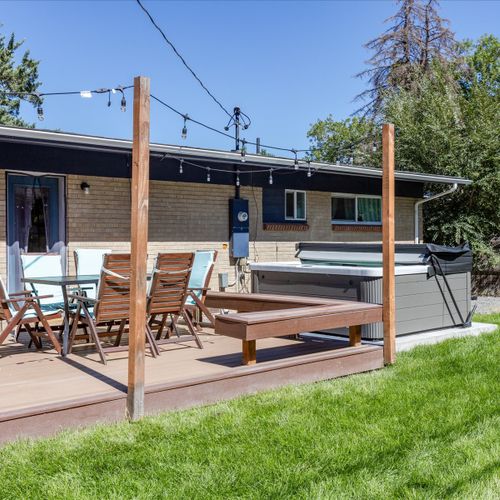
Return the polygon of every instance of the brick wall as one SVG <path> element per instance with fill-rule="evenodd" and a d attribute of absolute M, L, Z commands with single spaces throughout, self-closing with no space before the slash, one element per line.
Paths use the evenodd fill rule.
<path fill-rule="evenodd" d="M 217 272 L 230 272 L 229 281 L 234 281 L 234 269 L 231 265 L 228 250 L 228 199 L 234 195 L 234 187 L 204 183 L 198 184 L 150 181 L 149 263 L 151 267 L 154 256 L 160 251 L 192 251 L 198 249 L 216 249 L 220 253 L 213 277 L 212 287 L 217 287 Z M 69 272 L 74 273 L 73 250 L 80 247 L 109 248 L 115 251 L 130 251 L 130 179 L 79 176 L 69 175 L 67 179 L 67 231 Z M 241 187 L 241 196 L 249 200 L 250 212 L 250 260 L 266 261 L 289 260 L 294 259 L 295 243 L 302 240 L 321 241 L 380 241 L 382 233 L 368 232 L 333 231 L 330 219 L 330 193 L 309 192 L 307 198 L 308 230 L 299 232 L 263 230 L 262 211 L 262 190 L 258 188 Z M 396 198 L 396 238 L 400 241 L 413 241 L 413 199 Z M 0 176 L 0 220 L 5 221 L 5 176 L 3 172 Z M 0 271 L 5 278 L 6 271 L 5 231 L 3 231 L 0 255 Z M 79 186 L 84 180 L 90 184 L 90 192 L 87 196 Z"/>
<path fill-rule="evenodd" d="M 0 227 L 4 228 L 0 232 L 0 273 L 6 284 L 6 280 L 7 256 L 7 235 L 6 212 L 6 178 L 5 171 L 0 170 Z"/>

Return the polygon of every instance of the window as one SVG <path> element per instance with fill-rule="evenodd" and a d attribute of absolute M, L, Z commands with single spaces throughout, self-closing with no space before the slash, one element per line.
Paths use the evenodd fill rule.
<path fill-rule="evenodd" d="M 331 204 L 331 214 L 332 222 L 350 224 L 381 224 L 381 197 L 356 195 L 333 194 Z"/>
<path fill-rule="evenodd" d="M 285 220 L 299 220 L 306 221 L 306 191 L 299 191 L 285 190 Z"/>

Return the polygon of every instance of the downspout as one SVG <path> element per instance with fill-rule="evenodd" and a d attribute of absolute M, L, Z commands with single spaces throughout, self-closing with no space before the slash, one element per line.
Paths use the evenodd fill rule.
<path fill-rule="evenodd" d="M 414 241 L 416 245 L 420 242 L 419 225 L 419 210 L 420 206 L 427 202 L 431 201 L 436 199 L 450 194 L 454 192 L 458 189 L 458 184 L 454 183 L 452 187 L 445 191 L 421 200 L 417 201 L 414 206 L 414 236 L 415 234 Z"/>

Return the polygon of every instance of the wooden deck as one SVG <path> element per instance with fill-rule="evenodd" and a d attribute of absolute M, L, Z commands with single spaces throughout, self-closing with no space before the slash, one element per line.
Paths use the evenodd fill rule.
<path fill-rule="evenodd" d="M 202 351 L 193 343 L 161 345 L 161 356 L 156 359 L 146 356 L 146 386 L 145 407 L 148 414 L 166 410 L 210 403 L 289 384 L 317 381 L 377 369 L 383 366 L 382 347 L 375 346 L 348 347 L 347 343 L 331 340 L 291 340 L 287 338 L 270 338 L 259 341 L 258 362 L 255 366 L 241 366 L 241 342 L 236 339 L 212 334 L 208 331 L 201 336 L 205 347 Z M 72 355 L 62 359 L 53 351 L 38 352 L 27 349 L 26 344 L 10 342 L 0 346 L 0 443 L 22 436 L 35 436 L 51 434 L 63 428 L 89 425 L 101 421 L 117 421 L 125 418 L 127 373 L 127 352 L 111 353 L 107 367 L 101 364 L 95 352 L 76 347 Z"/>

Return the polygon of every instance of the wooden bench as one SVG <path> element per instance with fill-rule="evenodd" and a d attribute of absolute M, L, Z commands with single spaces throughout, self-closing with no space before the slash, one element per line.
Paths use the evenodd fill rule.
<path fill-rule="evenodd" d="M 243 363 L 247 365 L 256 364 L 256 340 L 266 338 L 283 336 L 342 327 L 349 327 L 349 345 L 358 347 L 361 343 L 361 325 L 382 321 L 382 306 L 368 303 L 320 298 L 263 294 L 241 294 L 221 292 L 209 292 L 205 304 L 209 307 L 235 310 L 239 312 L 215 316 L 215 333 L 242 339 Z"/>

